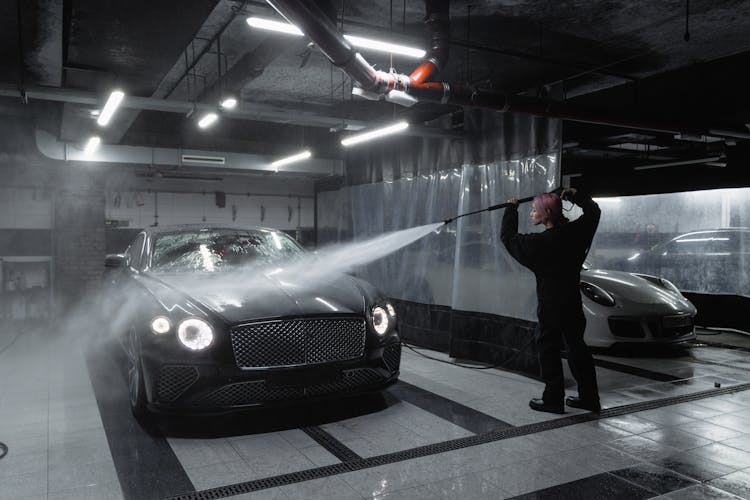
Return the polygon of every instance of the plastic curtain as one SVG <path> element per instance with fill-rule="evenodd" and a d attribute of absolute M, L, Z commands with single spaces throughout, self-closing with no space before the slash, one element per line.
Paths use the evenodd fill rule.
<path fill-rule="evenodd" d="M 422 142 L 398 153 L 397 170 L 406 174 L 395 180 L 356 185 L 318 194 L 319 242 L 326 243 L 363 239 L 387 232 L 445 220 L 456 215 L 500 203 L 512 197 L 524 197 L 554 189 L 559 183 L 559 121 L 482 111 L 467 113 L 469 139 L 446 146 L 445 142 L 428 147 Z M 399 251 L 364 267 L 358 273 L 393 298 L 536 321 L 536 301 L 533 275 L 514 261 L 507 253 L 499 239 L 503 209 L 459 219 Z M 531 232 L 528 203 L 519 209 L 521 232 Z M 426 171 L 428 164 L 434 166 L 433 171 Z M 381 156 L 375 163 L 384 163 Z"/>
<path fill-rule="evenodd" d="M 653 195 L 597 199 L 602 211 L 602 218 L 588 258 L 593 267 L 612 269 L 656 275 L 672 281 L 680 290 L 688 292 L 750 296 L 750 188 L 739 188 Z"/>

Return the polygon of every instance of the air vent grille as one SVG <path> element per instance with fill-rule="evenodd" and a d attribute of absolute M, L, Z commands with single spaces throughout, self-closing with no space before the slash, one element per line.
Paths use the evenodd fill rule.
<path fill-rule="evenodd" d="M 226 161 L 225 157 L 214 156 L 194 155 L 184 155 L 184 153 L 181 157 L 182 163 L 204 164 L 217 165 L 224 165 Z"/>

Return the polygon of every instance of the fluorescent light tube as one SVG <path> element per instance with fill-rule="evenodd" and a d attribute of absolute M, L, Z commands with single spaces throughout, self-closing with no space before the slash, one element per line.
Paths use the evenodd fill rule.
<path fill-rule="evenodd" d="M 106 126 L 109 122 L 123 99 L 125 94 L 121 90 L 116 90 L 111 93 L 98 117 L 97 122 L 100 126 Z"/>
<path fill-rule="evenodd" d="M 98 136 L 92 136 L 87 142 L 84 148 L 83 152 L 85 156 L 88 156 L 95 152 L 99 147 L 102 139 Z"/>
<path fill-rule="evenodd" d="M 251 27 L 285 33 L 299 36 L 303 36 L 303 32 L 295 26 L 289 23 L 276 21 L 255 17 L 249 17 L 245 20 Z"/>
<path fill-rule="evenodd" d="M 227 97 L 221 101 L 220 106 L 224 109 L 232 109 L 236 107 L 238 102 L 236 98 L 232 97 Z"/>
<path fill-rule="evenodd" d="M 417 58 L 423 58 L 427 52 L 422 49 L 370 39 L 353 35 L 344 34 L 344 37 L 354 46 L 358 48 L 363 48 L 383 52 L 402 55 Z M 300 36 L 305 35 L 299 28 L 292 24 L 285 22 L 275 21 L 252 16 L 245 21 L 252 27 Z"/>
<path fill-rule="evenodd" d="M 402 131 L 408 128 L 409 124 L 405 121 L 402 121 L 395 124 L 359 134 L 350 136 L 341 140 L 341 144 L 344 146 L 349 146 L 357 144 Z"/>
<path fill-rule="evenodd" d="M 200 128 L 204 129 L 210 126 L 217 121 L 218 117 L 217 113 L 208 113 L 199 120 L 198 125 Z"/>
<path fill-rule="evenodd" d="M 633 167 L 633 170 L 645 170 L 677 166 L 697 164 L 701 164 L 705 163 L 714 162 L 720 160 L 719 156 L 698 159 L 679 161 L 657 164 L 645 165 L 637 166 Z"/>
<path fill-rule="evenodd" d="M 271 166 L 276 169 L 282 166 L 295 162 L 307 159 L 311 157 L 312 153 L 308 150 L 307 150 L 300 153 L 287 157 L 277 160 L 271 163 Z"/>
<path fill-rule="evenodd" d="M 370 39 L 352 35 L 345 35 L 343 36 L 354 46 L 360 48 L 365 48 L 377 51 L 403 55 L 416 58 L 423 58 L 426 53 L 424 50 L 416 48 Z"/>

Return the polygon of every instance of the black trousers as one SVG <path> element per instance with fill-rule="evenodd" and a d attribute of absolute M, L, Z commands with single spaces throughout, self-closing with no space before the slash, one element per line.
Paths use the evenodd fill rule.
<path fill-rule="evenodd" d="M 539 322 L 537 334 L 537 344 L 542 378 L 545 383 L 545 389 L 542 397 L 548 404 L 562 404 L 565 396 L 564 387 L 564 378 L 561 357 L 562 341 L 567 347 L 567 358 L 570 369 L 578 385 L 579 397 L 586 401 L 599 402 L 598 388 L 593 358 L 583 339 L 586 324 L 586 320 L 580 305 L 573 305 L 563 310 L 539 312 Z"/>

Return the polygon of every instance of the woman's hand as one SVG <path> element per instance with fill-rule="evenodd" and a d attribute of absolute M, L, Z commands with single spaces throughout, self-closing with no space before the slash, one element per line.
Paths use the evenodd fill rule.
<path fill-rule="evenodd" d="M 511 198 L 507 200 L 507 204 L 508 203 L 515 205 L 517 207 L 519 204 L 519 202 L 517 198 Z"/>

